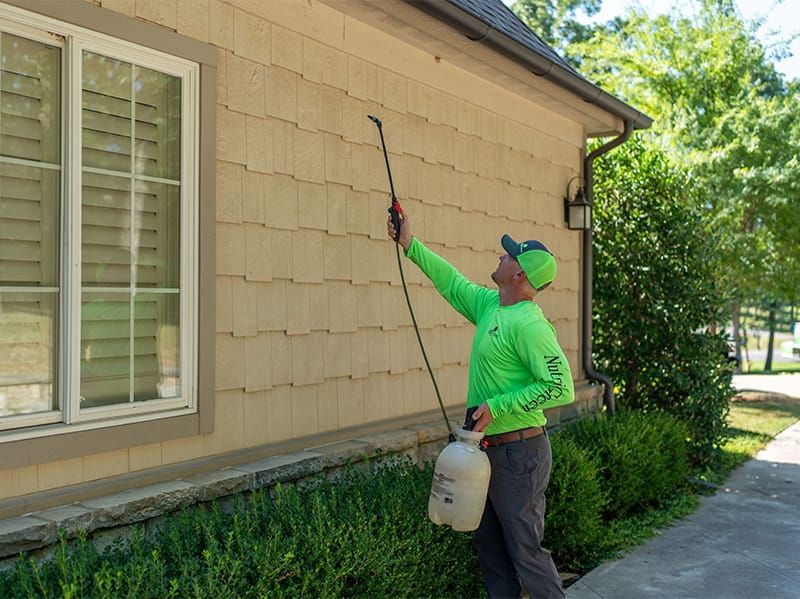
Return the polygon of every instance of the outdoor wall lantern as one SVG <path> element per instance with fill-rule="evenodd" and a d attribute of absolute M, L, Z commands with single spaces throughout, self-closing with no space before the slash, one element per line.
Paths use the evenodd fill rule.
<path fill-rule="evenodd" d="M 565 213 L 565 220 L 569 229 L 574 230 L 586 230 L 591 229 L 591 214 L 592 206 L 587 200 L 584 194 L 583 188 L 579 186 L 575 193 L 574 199 L 570 200 L 569 193 L 570 184 L 579 177 L 573 177 L 569 182 L 567 188 L 567 193 L 564 199 Z"/>

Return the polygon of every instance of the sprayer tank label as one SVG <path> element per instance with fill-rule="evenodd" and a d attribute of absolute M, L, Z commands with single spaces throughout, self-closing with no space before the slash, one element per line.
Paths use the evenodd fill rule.
<path fill-rule="evenodd" d="M 445 503 L 452 503 L 454 494 L 451 489 L 456 480 L 441 473 L 435 473 L 432 483 L 431 493 L 436 499 L 444 502 Z"/>

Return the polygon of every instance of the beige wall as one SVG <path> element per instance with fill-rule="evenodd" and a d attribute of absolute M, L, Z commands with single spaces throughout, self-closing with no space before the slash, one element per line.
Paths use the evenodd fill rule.
<path fill-rule="evenodd" d="M 313 0 L 103 0 L 100 5 L 218 46 L 216 404 L 214 433 L 0 472 L 0 499 L 206 456 L 430 410 L 437 406 L 403 299 L 393 246 L 385 234 L 388 183 L 376 129 L 365 114 L 377 114 L 383 121 L 397 192 L 419 237 L 475 281 L 488 285 L 499 255 L 500 235 L 541 239 L 558 257 L 559 275 L 553 287 L 540 296 L 540 304 L 554 324 L 574 372 L 579 378 L 579 234 L 564 229 L 562 200 L 568 180 L 579 172 L 583 127 Z M 406 261 L 406 274 L 419 325 L 446 404 L 457 405 L 464 402 L 472 327 L 444 303 L 415 267 Z"/>

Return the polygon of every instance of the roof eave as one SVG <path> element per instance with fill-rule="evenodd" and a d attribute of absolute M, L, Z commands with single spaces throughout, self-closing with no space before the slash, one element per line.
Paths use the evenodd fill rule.
<path fill-rule="evenodd" d="M 475 41 L 483 43 L 518 63 L 537 76 L 542 77 L 575 94 L 586 102 L 595 105 L 625 121 L 630 121 L 635 129 L 647 129 L 652 125 L 653 119 L 608 93 L 600 87 L 577 75 L 540 53 L 520 43 L 513 38 L 489 25 L 463 9 L 445 0 L 405 0 L 415 7 L 456 28 Z"/>

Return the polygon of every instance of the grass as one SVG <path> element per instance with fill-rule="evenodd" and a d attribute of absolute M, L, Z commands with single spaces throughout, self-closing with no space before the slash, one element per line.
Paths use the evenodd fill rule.
<path fill-rule="evenodd" d="M 755 401 L 732 401 L 728 420 L 730 437 L 723 443 L 720 461 L 698 479 L 716 484 L 722 484 L 734 469 L 750 459 L 778 434 L 800 419 L 800 399 L 784 398 L 769 395 L 769 400 Z M 605 561 L 615 559 L 660 533 L 660 529 L 670 526 L 673 522 L 694 512 L 700 503 L 698 494 L 711 490 L 701 483 L 696 485 L 687 484 L 672 496 L 664 499 L 661 505 L 642 514 L 610 522 L 604 532 L 603 541 L 594 558 L 581 568 L 582 574 Z"/>
<path fill-rule="evenodd" d="M 777 362 L 773 360 L 772 369 L 771 371 L 764 371 L 764 360 L 750 361 L 748 370 L 748 362 L 743 359 L 743 374 L 777 374 L 785 372 L 792 373 L 800 372 L 800 360 L 793 362 Z"/>

